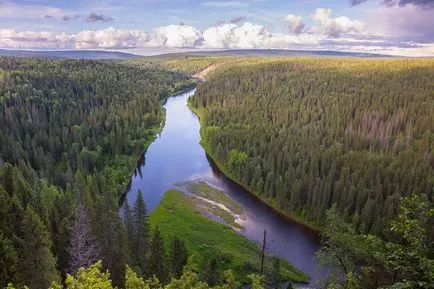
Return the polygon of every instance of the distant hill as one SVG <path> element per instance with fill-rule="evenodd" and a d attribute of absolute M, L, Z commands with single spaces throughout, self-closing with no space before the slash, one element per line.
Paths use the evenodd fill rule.
<path fill-rule="evenodd" d="M 231 50 L 211 51 L 196 51 L 190 52 L 176 53 L 164 54 L 167 55 L 181 55 L 204 56 L 208 55 L 217 56 L 304 56 L 345 57 L 365 57 L 369 58 L 386 57 L 392 57 L 388 55 L 369 53 L 348 52 L 332 51 L 310 50 L 294 50 L 272 49 L 236 49 Z"/>
<path fill-rule="evenodd" d="M 123 59 L 139 57 L 139 56 L 132 54 L 128 53 L 118 52 L 91 50 L 68 50 L 62 51 L 58 50 L 48 51 L 42 51 L 20 50 L 12 50 L 0 49 L 0 56 L 30 57 L 53 58 L 83 59 Z"/>

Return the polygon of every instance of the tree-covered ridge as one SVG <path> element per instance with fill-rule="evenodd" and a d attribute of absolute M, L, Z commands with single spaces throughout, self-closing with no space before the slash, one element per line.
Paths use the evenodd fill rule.
<path fill-rule="evenodd" d="M 84 60 L 42 60 L 2 57 L 0 64 L 0 178 L 0 288 L 11 282 L 20 285 L 28 285 L 34 288 L 47 288 L 53 280 L 64 280 L 67 273 L 74 274 L 80 268 L 101 260 L 103 268 L 109 270 L 114 284 L 118 286 L 123 285 L 125 264 L 136 265 L 135 261 L 151 258 L 147 255 L 148 248 L 138 248 L 141 244 L 131 242 L 138 238 L 147 240 L 151 236 L 142 230 L 138 232 L 132 224 L 147 224 L 146 210 L 135 213 L 138 209 L 134 208 L 132 217 L 124 223 L 119 214 L 118 200 L 135 165 L 135 161 L 154 138 L 164 120 L 164 111 L 160 105 L 171 94 L 191 86 L 192 82 L 186 75 L 155 68 L 138 68 L 115 63 L 106 63 Z M 149 277 L 148 267 L 139 275 Z M 136 206 L 143 208 L 143 200 L 138 199 Z"/>
<path fill-rule="evenodd" d="M 2 132 L 0 136 L 1 158 L 12 163 L 17 163 L 21 160 L 31 165 L 41 176 L 63 187 L 68 183 L 72 184 L 72 177 L 77 169 L 87 172 L 101 170 L 106 166 L 117 162 L 116 166 L 129 160 L 122 159 L 122 155 L 138 157 L 142 152 L 145 144 L 151 140 L 164 119 L 161 103 L 169 95 L 192 85 L 190 80 L 181 74 L 153 68 L 142 69 L 119 64 L 98 62 L 86 60 L 42 60 L 10 58 L 2 57 L 0 61 L 1 80 L 0 91 L 0 127 Z M 125 174 L 125 170 L 131 171 L 131 160 L 128 167 L 115 174 L 120 175 Z M 119 186 L 125 185 L 125 179 L 119 177 Z"/>
<path fill-rule="evenodd" d="M 352 222 L 359 231 L 381 233 L 384 223 L 395 215 L 400 198 L 413 192 L 424 193 L 432 202 L 434 181 L 434 82 L 434 61 L 429 59 L 409 60 L 312 59 L 261 59 L 250 63 L 244 61 L 222 67 L 206 82 L 201 84 L 192 100 L 193 107 L 197 108 L 202 121 L 202 140 L 205 148 L 232 177 L 272 204 L 288 213 L 293 213 L 318 224 L 324 224 L 326 210 L 334 203 L 346 220 Z"/>
<path fill-rule="evenodd" d="M 132 66 L 143 67 L 156 67 L 169 70 L 187 74 L 189 75 L 193 75 L 204 70 L 208 67 L 225 63 L 232 63 L 246 59 L 245 57 L 219 56 L 199 56 L 189 55 L 176 54 L 172 55 L 168 55 L 145 57 L 133 59 L 125 60 L 122 62 Z"/>

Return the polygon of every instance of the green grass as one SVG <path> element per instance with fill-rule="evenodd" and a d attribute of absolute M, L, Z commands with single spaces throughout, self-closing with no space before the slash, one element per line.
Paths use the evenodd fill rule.
<path fill-rule="evenodd" d="M 228 226 L 204 217 L 200 213 L 196 211 L 196 205 L 197 199 L 188 196 L 175 190 L 171 190 L 166 192 L 160 204 L 150 216 L 150 222 L 153 227 L 158 225 L 163 233 L 168 247 L 173 237 L 178 236 L 184 240 L 189 250 L 190 254 L 200 256 L 203 252 L 204 248 L 211 248 L 221 254 L 224 258 L 223 269 L 232 269 L 237 277 L 241 279 L 251 272 L 247 272 L 243 269 L 243 265 L 247 262 L 253 265 L 254 268 L 259 268 L 259 249 L 255 244 L 244 237 L 238 234 Z M 291 265 L 287 262 L 282 260 L 282 276 L 295 282 L 307 282 L 309 278 L 308 276 Z"/>

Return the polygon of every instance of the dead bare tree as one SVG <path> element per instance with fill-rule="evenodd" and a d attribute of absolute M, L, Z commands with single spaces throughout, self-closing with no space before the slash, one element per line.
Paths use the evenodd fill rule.
<path fill-rule="evenodd" d="M 264 267 L 265 259 L 272 254 L 273 250 L 277 243 L 278 242 L 277 239 L 271 239 L 267 238 L 267 232 L 268 231 L 264 230 L 262 240 L 262 248 L 260 254 L 261 261 L 260 274 L 263 275 L 264 271 Z"/>
<path fill-rule="evenodd" d="M 69 265 L 69 274 L 75 275 L 80 267 L 88 267 L 94 263 L 99 260 L 100 250 L 98 244 L 96 240 L 93 236 L 91 231 L 90 222 L 85 208 L 81 204 L 76 208 L 74 224 L 71 228 L 71 238 L 70 245 L 67 250 L 69 254 L 70 258 Z"/>

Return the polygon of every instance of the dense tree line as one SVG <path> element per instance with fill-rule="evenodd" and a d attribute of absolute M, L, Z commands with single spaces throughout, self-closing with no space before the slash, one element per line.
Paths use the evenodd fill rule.
<path fill-rule="evenodd" d="M 162 235 L 151 236 L 145 205 L 142 198 L 138 198 L 131 212 L 131 217 L 122 219 L 119 214 L 118 197 L 124 191 L 137 157 L 141 155 L 164 121 L 164 112 L 160 104 L 171 94 L 191 86 L 192 82 L 186 75 L 155 68 L 136 68 L 117 63 L 107 63 L 84 60 L 43 60 L 1 57 L 0 63 L 0 192 L 0 288 L 11 282 L 20 286 L 27 285 L 33 288 L 48 288 L 52 281 L 64 281 L 67 273 L 75 276 L 80 268 L 89 266 L 102 259 L 102 267 L 110 271 L 113 284 L 123 287 L 125 264 L 130 264 L 143 277 L 150 277 L 153 269 L 148 266 L 154 260 L 162 262 L 166 269 L 166 281 L 172 274 L 179 277 L 179 267 L 185 265 L 187 252 L 181 240 L 175 239 L 178 257 L 171 256 L 172 252 L 165 252 L 161 243 L 157 246 Z M 173 268 L 168 256 L 181 262 Z"/>
<path fill-rule="evenodd" d="M 288 213 L 294 213 L 307 220 L 323 226 L 327 210 L 334 204 L 345 220 L 351 223 L 362 233 L 372 232 L 383 235 L 384 224 L 396 214 L 400 198 L 415 193 L 426 193 L 428 201 L 433 202 L 434 177 L 434 60 L 368 60 L 335 58 L 331 59 L 281 59 L 238 62 L 220 69 L 206 82 L 200 84 L 191 102 L 201 116 L 203 145 L 220 166 L 233 178 L 271 204 Z"/>
<path fill-rule="evenodd" d="M 160 231 L 156 228 L 151 232 L 143 196 L 139 193 L 133 209 L 125 208 L 124 214 L 130 217 L 120 218 L 117 203 L 117 195 L 113 182 L 100 175 L 85 178 L 77 172 L 75 185 L 63 191 L 35 177 L 31 182 L 25 179 L 26 174 L 37 174 L 22 163 L 17 168 L 7 163 L 0 168 L 0 198 L 1 202 L 0 253 L 0 287 L 2 288 L 9 283 L 20 285 L 28 285 L 32 288 L 48 288 L 53 281 L 61 282 L 69 274 L 74 276 L 82 268 L 86 268 L 101 259 L 103 268 L 110 272 L 113 284 L 120 286 L 124 285 L 125 264 L 129 264 L 140 276 L 148 278 L 154 275 L 164 284 L 169 281 L 171 276 L 179 277 L 188 257 L 188 251 L 182 240 L 175 237 L 170 245 L 172 249 L 167 251 Z"/>
<path fill-rule="evenodd" d="M 374 288 L 392 289 L 396 288 L 407 289 L 425 289 L 434 288 L 434 259 L 432 225 L 434 214 L 434 207 L 426 201 L 424 197 L 415 194 L 403 199 L 400 204 L 397 216 L 387 224 L 387 230 L 391 237 L 389 240 L 384 240 L 376 236 L 368 234 L 359 234 L 352 225 L 344 221 L 334 207 L 327 212 L 326 227 L 323 233 L 324 245 L 318 254 L 318 259 L 331 268 L 331 275 L 328 281 L 328 289 L 351 289 Z"/>
<path fill-rule="evenodd" d="M 75 172 L 79 169 L 85 173 L 104 170 L 112 167 L 117 169 L 110 172 L 114 177 L 118 178 L 120 191 L 124 190 L 126 176 L 131 169 L 131 161 L 122 156 L 140 156 L 145 144 L 154 138 L 155 130 L 164 119 L 161 103 L 170 94 L 192 86 L 191 81 L 184 75 L 159 69 L 141 69 L 118 64 L 104 63 L 85 60 L 71 60 L 67 61 L 23 59 L 2 57 L 0 61 L 0 128 L 2 132 L 0 136 L 0 157 L 4 160 L 15 164 L 22 160 L 36 170 L 39 176 L 65 189 L 67 183 L 72 184 Z"/>

